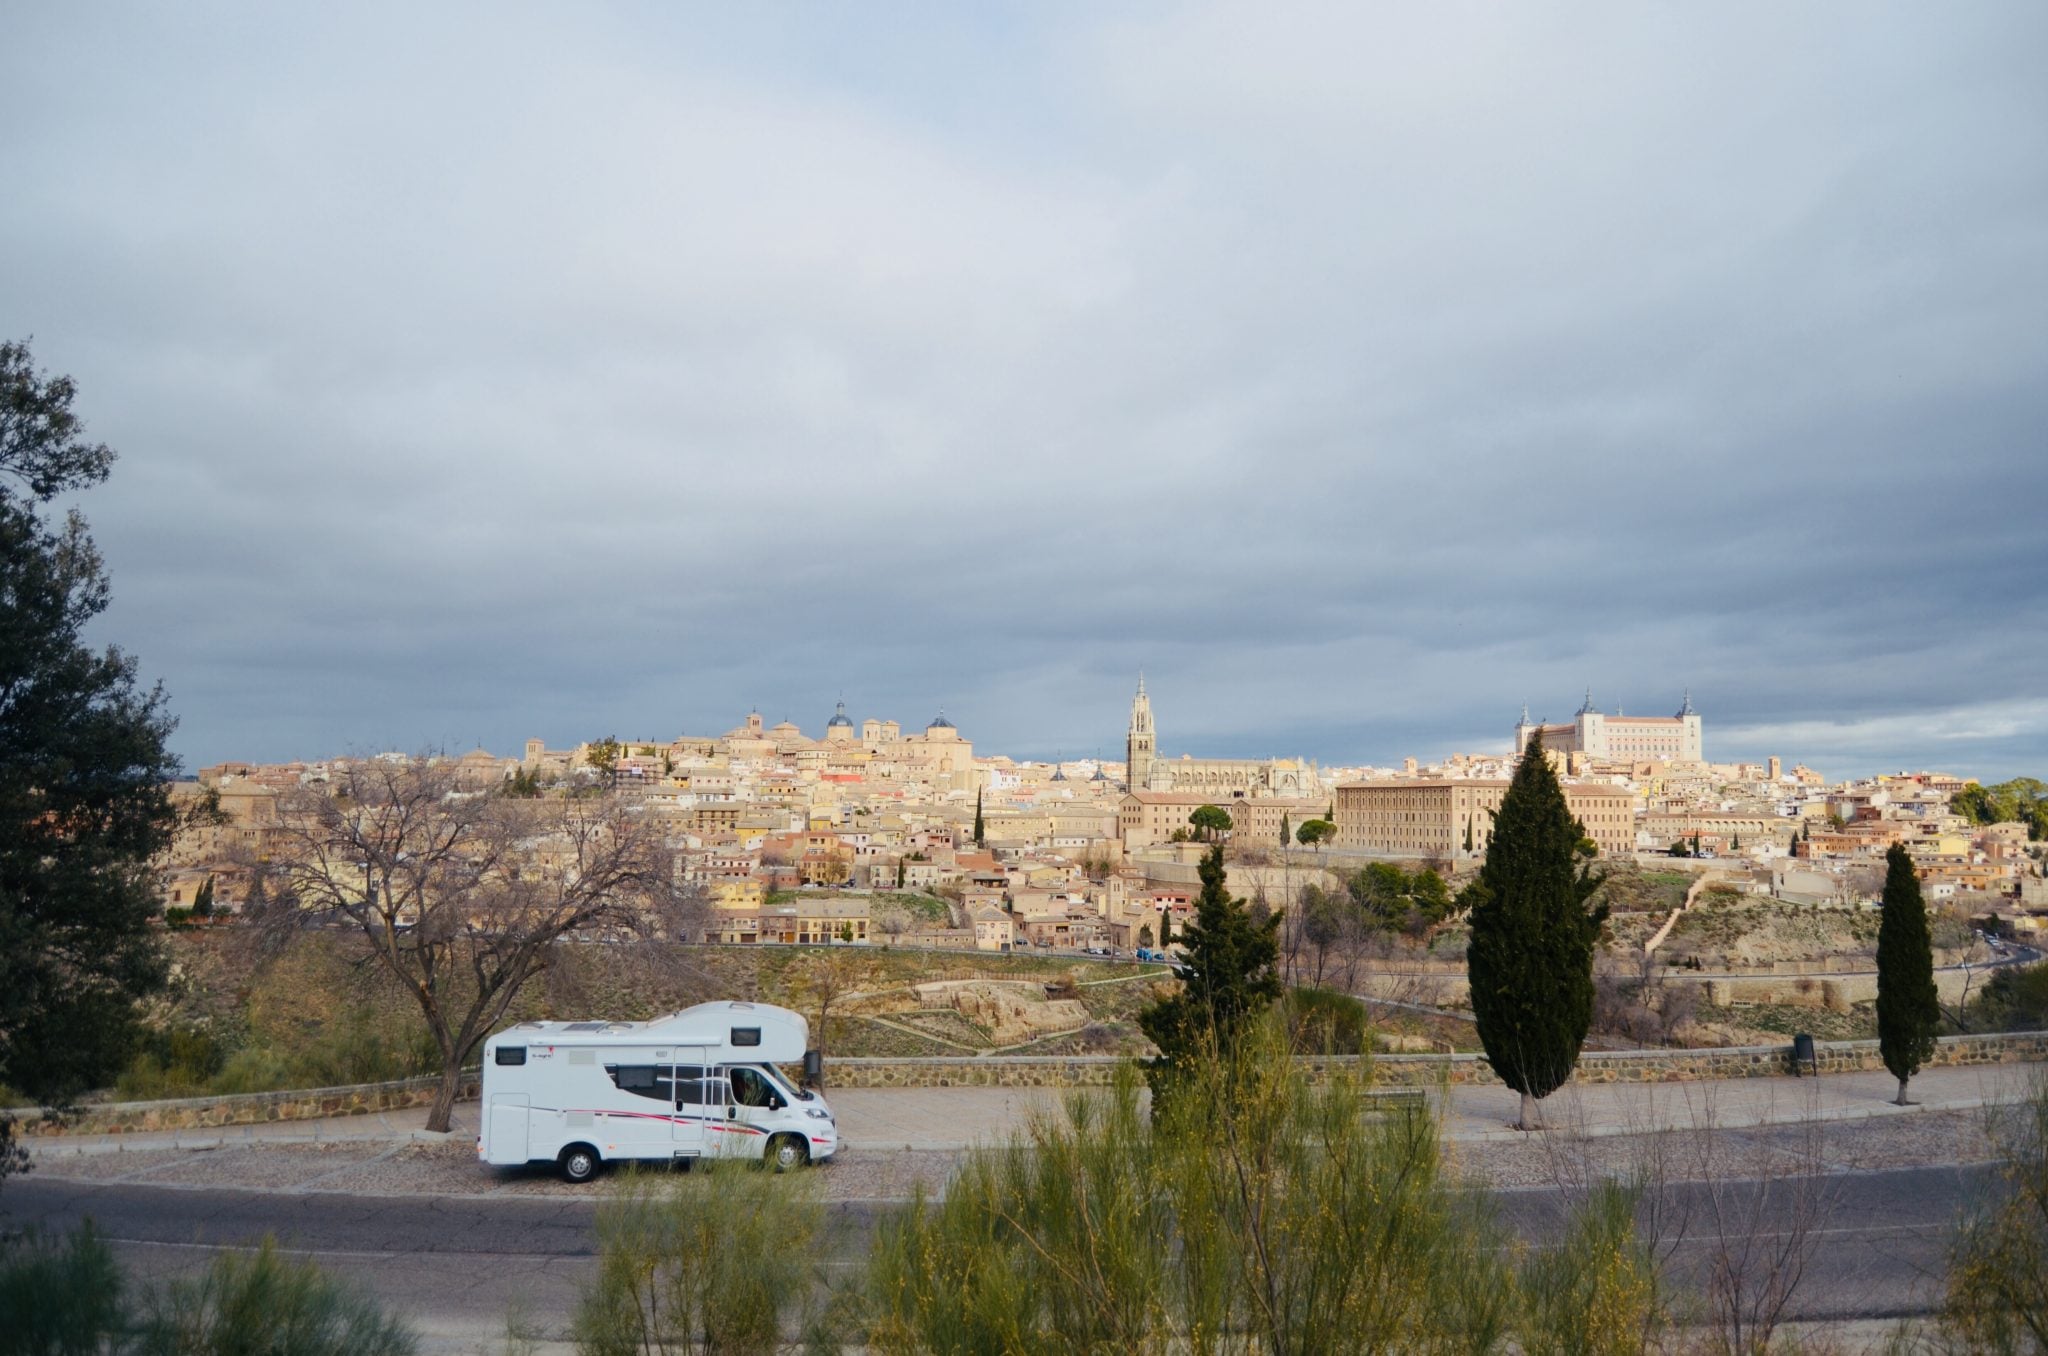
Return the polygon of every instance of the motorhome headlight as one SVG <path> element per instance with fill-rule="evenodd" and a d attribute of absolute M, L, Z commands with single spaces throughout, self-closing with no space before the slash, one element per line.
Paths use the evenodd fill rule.
<path fill-rule="evenodd" d="M 806 1108 L 806 1115 L 811 1118 L 830 1121 L 831 1117 L 830 1111 L 814 1107 Z"/>

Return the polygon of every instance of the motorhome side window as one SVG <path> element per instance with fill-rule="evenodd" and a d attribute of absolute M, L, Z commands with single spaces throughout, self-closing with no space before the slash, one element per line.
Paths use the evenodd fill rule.
<path fill-rule="evenodd" d="M 606 1064 L 605 1071 L 619 1090 L 669 1103 L 674 1095 L 670 1067 L 665 1065 L 620 1065 Z"/>
<path fill-rule="evenodd" d="M 774 1106 L 777 1099 L 771 1084 L 759 1071 L 744 1066 L 731 1069 L 731 1079 L 734 1101 L 739 1105 L 764 1108 Z"/>
<path fill-rule="evenodd" d="M 495 1063 L 501 1066 L 517 1066 L 526 1064 L 527 1049 L 522 1046 L 501 1046 L 495 1050 Z"/>
<path fill-rule="evenodd" d="M 757 1027 L 732 1027 L 730 1034 L 730 1043 L 735 1047 L 752 1047 L 759 1046 L 761 1042 L 761 1029 Z"/>

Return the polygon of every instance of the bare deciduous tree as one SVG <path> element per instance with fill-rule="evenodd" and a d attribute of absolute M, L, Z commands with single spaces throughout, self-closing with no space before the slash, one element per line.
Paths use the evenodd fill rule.
<path fill-rule="evenodd" d="M 834 1004 L 853 994 L 853 987 L 861 975 L 852 953 L 828 948 L 805 958 L 786 972 L 784 981 L 794 1002 L 802 1009 L 813 1009 L 817 1013 L 812 1044 L 822 1057 L 828 1052 L 830 1012 Z"/>
<path fill-rule="evenodd" d="M 441 1053 L 441 1081 L 427 1119 L 428 1130 L 447 1131 L 465 1061 L 504 1016 L 526 983 L 546 967 L 555 942 L 565 938 L 688 937 L 691 893 L 678 885 L 672 856 L 656 827 L 611 795 L 576 795 L 530 800 L 461 791 L 452 764 L 425 759 L 380 758 L 346 764 L 325 788 L 311 787 L 290 796 L 282 808 L 282 851 L 270 866 L 291 907 L 269 910 L 271 925 L 293 927 L 324 918 L 360 932 L 370 950 L 413 996 Z"/>

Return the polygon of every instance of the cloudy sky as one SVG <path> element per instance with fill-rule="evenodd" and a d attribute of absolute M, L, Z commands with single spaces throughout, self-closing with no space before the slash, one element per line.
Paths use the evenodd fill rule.
<path fill-rule="evenodd" d="M 1349 763 L 1505 747 L 1518 709 L 1563 719 L 1581 700 L 1666 715 L 1690 686 L 1715 758 L 1778 753 L 1838 774 L 1931 764 L 1995 778 L 2048 768 L 2048 6 L 2020 4 L 1219 6 L 31 6 L 10 12 L 0 60 L 0 329 L 79 382 L 92 431 L 122 452 L 113 481 L 82 500 L 116 577 L 105 630 L 167 684 L 186 762 L 724 730 L 752 706 L 816 732 L 834 703 L 920 726 L 942 707 L 985 750 L 1115 757 L 1141 665 L 1169 754 L 1300 754 Z"/>

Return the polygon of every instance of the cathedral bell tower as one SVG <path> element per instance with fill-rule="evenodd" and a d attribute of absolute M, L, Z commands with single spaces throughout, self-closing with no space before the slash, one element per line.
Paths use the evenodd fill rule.
<path fill-rule="evenodd" d="M 1141 672 L 1132 708 L 1127 738 L 1127 788 L 1132 791 L 1149 789 L 1155 760 L 1155 737 L 1152 713 Z"/>

